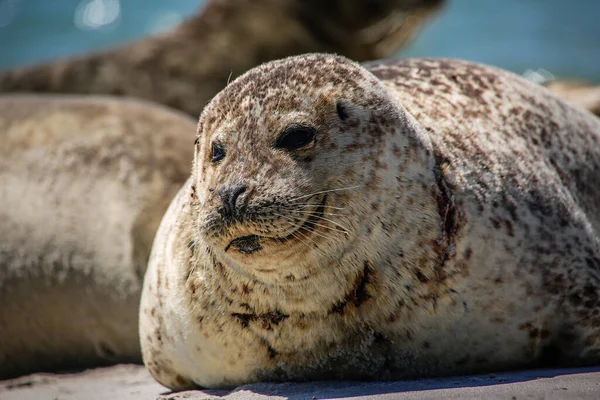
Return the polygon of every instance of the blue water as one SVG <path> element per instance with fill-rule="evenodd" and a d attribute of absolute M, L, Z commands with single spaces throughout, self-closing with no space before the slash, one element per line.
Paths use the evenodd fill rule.
<path fill-rule="evenodd" d="M 600 0 L 451 0 L 444 12 L 427 27 L 413 44 L 397 56 L 438 56 L 463 58 L 503 67 L 518 73 L 543 68 L 555 75 L 600 82 Z M 0 0 L 0 69 L 105 48 L 168 28 L 198 8 L 204 0 L 56 0 Z"/>

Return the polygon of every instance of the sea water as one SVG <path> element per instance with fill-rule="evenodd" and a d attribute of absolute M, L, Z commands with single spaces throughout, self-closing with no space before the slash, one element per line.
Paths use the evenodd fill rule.
<path fill-rule="evenodd" d="M 449 4 L 421 33 L 412 45 L 395 57 L 437 56 L 468 59 L 502 67 L 520 73 L 543 70 L 557 76 L 600 82 L 600 0 L 449 0 Z M 0 0 L 0 69 L 103 49 L 168 29 L 199 8 L 205 1 L 199 0 Z"/>

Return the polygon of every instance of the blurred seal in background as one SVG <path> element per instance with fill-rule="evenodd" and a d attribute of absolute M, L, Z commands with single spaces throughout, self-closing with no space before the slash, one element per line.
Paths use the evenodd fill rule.
<path fill-rule="evenodd" d="M 185 114 L 140 101 L 104 98 L 95 96 L 13 95 L 0 97 L 0 206 L 0 379 L 34 371 L 91 366 L 119 361 L 140 361 L 137 316 L 141 285 L 155 231 L 171 199 L 188 176 L 191 156 L 189 149 L 197 123 Z"/>
<path fill-rule="evenodd" d="M 551 91 L 560 97 L 571 103 L 579 106 L 588 110 L 594 114 L 600 117 L 600 85 L 595 86 L 584 82 L 569 80 L 557 80 L 546 83 L 545 86 Z"/>
<path fill-rule="evenodd" d="M 17 92 L 94 93 L 136 97 L 151 100 L 198 116 L 205 104 L 233 78 L 251 68 L 267 61 L 292 55 L 315 51 L 338 53 L 358 61 L 377 59 L 391 55 L 412 39 L 423 23 L 443 4 L 444 0 L 335 0 L 331 1 L 311 0 L 211 0 L 196 14 L 171 31 L 111 50 L 75 58 L 15 69 L 0 74 L 0 92 Z"/>

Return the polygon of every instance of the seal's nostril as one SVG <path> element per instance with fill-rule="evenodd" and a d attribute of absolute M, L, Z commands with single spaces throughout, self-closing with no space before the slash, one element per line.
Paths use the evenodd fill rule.
<path fill-rule="evenodd" d="M 230 218 L 235 216 L 236 212 L 236 206 L 237 200 L 241 194 L 245 192 L 247 188 L 246 185 L 240 184 L 220 188 L 218 192 L 223 204 L 223 209 L 222 213 L 224 217 Z"/>

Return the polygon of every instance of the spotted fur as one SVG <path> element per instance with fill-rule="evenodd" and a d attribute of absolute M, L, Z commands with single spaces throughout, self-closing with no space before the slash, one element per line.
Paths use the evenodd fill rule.
<path fill-rule="evenodd" d="M 159 228 L 143 289 L 140 328 L 145 365 L 159 382 L 175 390 L 193 386 L 228 387 L 261 380 L 396 379 L 550 365 L 582 365 L 600 362 L 600 120 L 563 102 L 544 89 L 504 71 L 464 61 L 427 59 L 376 62 L 362 67 L 339 56 L 316 54 L 290 58 L 266 64 L 243 75 L 214 98 L 200 117 L 192 177 L 176 197 Z M 311 127 L 317 131 L 315 144 L 297 151 L 282 151 L 273 144 L 293 124 Z M 219 189 L 241 184 L 246 185 L 235 220 L 224 219 Z M 229 244 L 252 236 L 262 247 L 248 254 Z M 225 149 L 225 157 L 216 163 L 210 158 L 214 141 Z"/>

